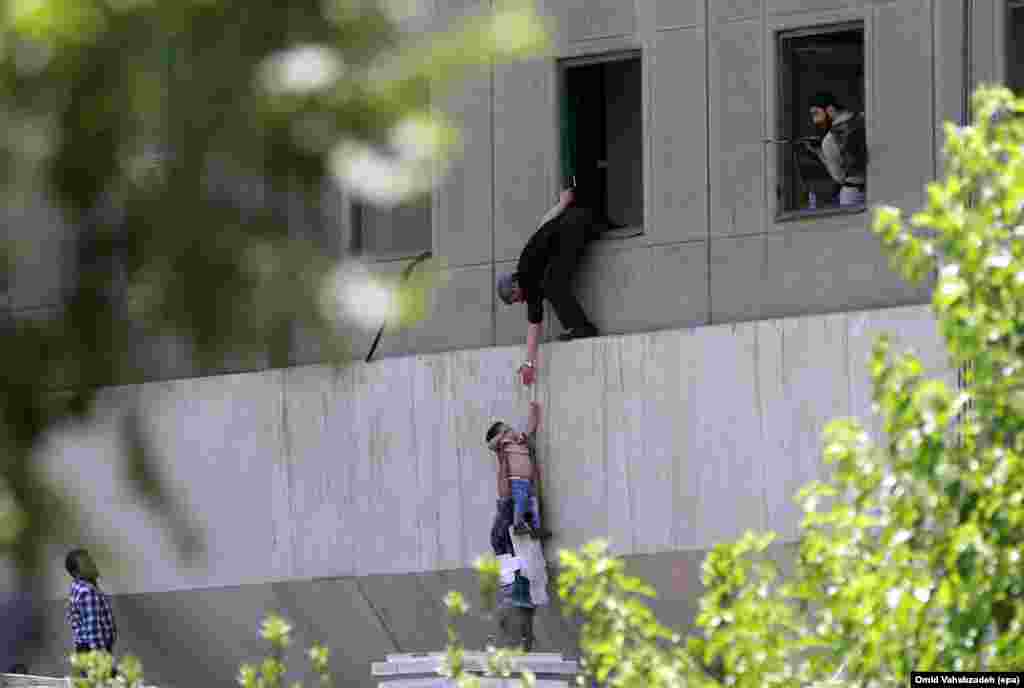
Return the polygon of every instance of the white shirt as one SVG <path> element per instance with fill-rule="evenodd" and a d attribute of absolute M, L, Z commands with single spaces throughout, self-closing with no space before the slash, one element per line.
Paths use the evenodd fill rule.
<path fill-rule="evenodd" d="M 855 184 L 859 185 L 865 182 L 863 178 L 858 176 L 846 177 L 841 162 L 841 152 L 831 129 L 823 139 L 821 149 L 818 155 L 830 175 L 838 184 L 847 185 Z M 833 121 L 833 127 L 847 121 L 853 117 L 854 113 L 847 111 L 841 111 Z"/>

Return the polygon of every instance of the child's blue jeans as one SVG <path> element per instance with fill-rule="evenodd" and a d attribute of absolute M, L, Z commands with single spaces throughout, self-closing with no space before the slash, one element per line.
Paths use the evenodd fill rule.
<path fill-rule="evenodd" d="M 514 516 L 513 523 L 516 524 L 522 523 L 526 512 L 530 511 L 532 516 L 531 523 L 535 529 L 540 529 L 540 517 L 536 502 L 533 498 L 533 486 L 532 481 L 520 478 L 511 478 L 509 482 L 514 505 Z"/>

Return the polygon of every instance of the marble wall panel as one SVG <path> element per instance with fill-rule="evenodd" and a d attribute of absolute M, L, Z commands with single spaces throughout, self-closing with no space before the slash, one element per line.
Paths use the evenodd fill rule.
<path fill-rule="evenodd" d="M 933 80 L 931 71 L 934 57 L 932 27 L 932 4 L 926 0 L 905 0 L 875 8 L 871 43 L 868 54 L 869 84 L 868 143 L 870 156 L 868 187 L 870 204 L 884 203 L 898 206 L 909 212 L 916 211 L 926 199 L 924 188 L 934 175 Z"/>
<path fill-rule="evenodd" d="M 765 525 L 762 463 L 769 459 L 764 455 L 761 437 L 761 421 L 757 400 L 757 366 L 754 325 L 710 327 L 695 338 L 694 396 L 686 409 L 692 426 L 691 442 L 686 448 L 686 472 L 697 477 L 697 517 L 692 530 L 675 543 L 677 547 L 686 547 L 689 542 L 695 542 L 698 547 L 706 547 L 738 536 L 748 529 L 761 530 Z"/>
<path fill-rule="evenodd" d="M 710 169 L 711 193 L 710 201 L 711 235 L 716 236 L 758 233 L 764 231 L 765 207 L 763 134 L 765 123 L 763 94 L 764 84 L 763 28 L 761 21 L 742 21 L 713 26 L 709 36 L 709 66 L 710 82 L 709 105 L 711 150 Z"/>
<path fill-rule="evenodd" d="M 696 369 L 701 363 L 698 358 L 699 342 L 694 330 L 689 331 L 653 333 L 645 337 L 647 352 L 642 381 L 645 389 L 644 420 L 644 460 L 631 464 L 635 495 L 634 526 L 637 553 L 647 553 L 680 547 L 696 546 L 696 526 L 698 518 L 699 476 L 692 468 L 696 463 L 690 450 L 695 440 L 693 425 L 687 419 L 696 400 Z"/>
<path fill-rule="evenodd" d="M 706 44 L 703 27 L 666 32 L 659 32 L 652 45 L 650 65 L 652 174 L 648 183 L 651 188 L 651 217 L 645 219 L 645 232 L 653 243 L 662 243 L 706 238 L 708 206 L 707 179 L 707 150 L 708 120 L 706 82 Z"/>
<path fill-rule="evenodd" d="M 812 319 L 796 319 L 761 323 L 757 325 L 760 397 L 764 451 L 762 469 L 767 527 L 779 533 L 785 539 L 795 539 L 802 512 L 792 500 L 798 489 L 810 481 L 825 477 L 822 461 L 822 432 L 829 421 L 849 415 L 848 329 L 846 315 L 833 315 Z"/>
<path fill-rule="evenodd" d="M 605 343 L 598 338 L 576 342 L 551 344 L 544 359 L 547 369 L 545 417 L 546 429 L 539 442 L 544 474 L 545 511 L 555 534 L 550 542 L 555 547 L 575 547 L 583 544 L 597 534 L 606 535 L 609 527 L 607 458 L 605 443 Z"/>

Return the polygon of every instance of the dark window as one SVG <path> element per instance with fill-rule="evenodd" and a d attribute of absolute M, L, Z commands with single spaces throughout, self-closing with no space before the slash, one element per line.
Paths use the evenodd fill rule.
<path fill-rule="evenodd" d="M 353 204 L 352 221 L 352 253 L 374 259 L 395 259 L 412 257 L 432 249 L 431 199 L 428 193 L 421 199 L 387 209 L 361 203 Z"/>
<path fill-rule="evenodd" d="M 578 202 L 586 204 L 613 227 L 643 227 L 643 152 L 642 63 L 638 51 L 604 56 L 572 59 L 561 62 L 561 146 L 563 185 L 572 184 L 575 176 Z"/>
<path fill-rule="evenodd" d="M 1007 26 L 1007 85 L 1018 95 L 1024 94 L 1024 1 L 1016 0 L 1008 3 Z"/>
<path fill-rule="evenodd" d="M 866 192 L 867 145 L 864 112 L 864 29 L 857 23 L 807 29 L 779 34 L 780 85 L 778 117 L 774 146 L 778 172 L 777 215 L 826 212 L 839 208 L 859 210 L 864 208 L 864 201 L 854 190 Z M 842 176 L 838 181 L 823 162 L 821 153 L 826 133 L 812 121 L 811 106 L 819 94 L 831 94 L 852 118 L 847 124 L 845 131 L 854 133 L 841 137 L 846 142 L 837 171 Z M 834 133 L 832 141 L 840 137 Z M 837 133 L 845 128 L 839 125 Z"/>

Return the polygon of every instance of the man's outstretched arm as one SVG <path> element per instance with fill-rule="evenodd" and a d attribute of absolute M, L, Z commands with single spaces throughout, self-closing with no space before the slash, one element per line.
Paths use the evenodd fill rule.
<path fill-rule="evenodd" d="M 534 383 L 536 377 L 537 359 L 537 351 L 540 338 L 541 328 L 541 323 L 534 323 L 530 322 L 528 326 L 527 347 L 527 355 L 526 359 L 519 369 L 522 384 L 528 386 Z"/>
<path fill-rule="evenodd" d="M 542 217 L 538 225 L 538 228 L 560 215 L 572 202 L 574 198 L 572 189 L 565 189 L 560 194 L 558 202 Z"/>
<path fill-rule="evenodd" d="M 527 346 L 527 360 L 535 365 L 537 362 L 537 354 L 539 343 L 541 337 L 542 323 L 528 323 Z"/>

